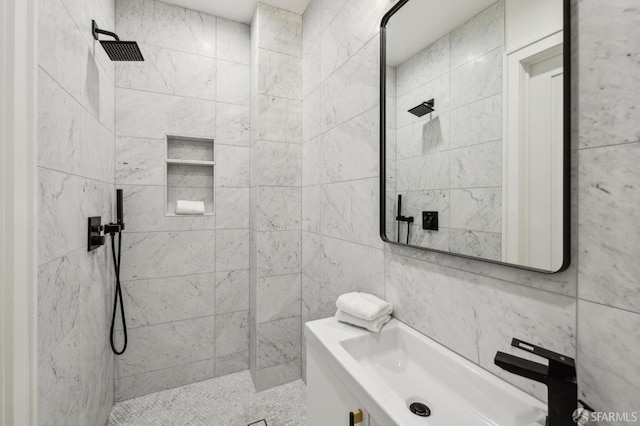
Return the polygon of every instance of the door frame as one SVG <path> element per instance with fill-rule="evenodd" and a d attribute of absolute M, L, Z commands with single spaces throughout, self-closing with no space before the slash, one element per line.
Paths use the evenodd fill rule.
<path fill-rule="evenodd" d="M 2 0 L 0 7 L 0 422 L 4 425 L 37 425 L 37 200 L 38 196 L 37 161 L 37 0 Z"/>

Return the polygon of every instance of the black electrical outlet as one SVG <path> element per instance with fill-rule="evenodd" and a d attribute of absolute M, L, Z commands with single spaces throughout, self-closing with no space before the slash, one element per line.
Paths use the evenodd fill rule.
<path fill-rule="evenodd" d="M 105 238 L 102 234 L 101 217 L 97 216 L 98 217 L 88 217 L 88 252 L 96 249 L 103 245 L 104 245 Z"/>
<path fill-rule="evenodd" d="M 427 230 L 438 231 L 438 211 L 422 211 L 422 229 Z"/>

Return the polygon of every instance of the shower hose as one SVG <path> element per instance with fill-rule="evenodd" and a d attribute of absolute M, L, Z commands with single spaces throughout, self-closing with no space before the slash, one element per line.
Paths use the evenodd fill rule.
<path fill-rule="evenodd" d="M 110 331 L 110 342 L 112 350 L 116 355 L 120 355 L 124 353 L 127 347 L 127 330 L 123 302 L 122 292 L 120 280 L 120 264 L 121 252 L 122 232 L 118 232 L 118 252 L 116 257 L 115 240 L 115 233 L 111 233 L 112 250 L 113 260 L 116 278 L 116 285 L 114 297 L 114 303 Z M 114 340 L 114 332 L 116 316 L 118 305 L 118 299 L 120 308 L 122 327 L 123 327 L 124 343 L 122 348 L 119 352 L 116 348 Z"/>

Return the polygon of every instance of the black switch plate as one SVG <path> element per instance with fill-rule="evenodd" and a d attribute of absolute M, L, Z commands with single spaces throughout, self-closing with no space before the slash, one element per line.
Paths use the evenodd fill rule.
<path fill-rule="evenodd" d="M 422 211 L 422 229 L 429 230 L 438 231 L 438 211 Z"/>
<path fill-rule="evenodd" d="M 98 248 L 104 244 L 105 237 L 101 233 L 102 228 L 101 223 L 101 216 L 95 217 L 88 217 L 88 251 L 94 250 Z"/>

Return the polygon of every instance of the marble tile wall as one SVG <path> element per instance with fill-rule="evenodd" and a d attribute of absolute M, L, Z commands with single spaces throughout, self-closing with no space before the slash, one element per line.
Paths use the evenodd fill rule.
<path fill-rule="evenodd" d="M 127 318 L 129 347 L 116 361 L 116 400 L 126 399 L 248 368 L 249 228 L 249 85 L 250 31 L 247 25 L 152 0 L 116 0 L 116 32 L 126 38 L 137 40 L 146 60 L 140 63 L 119 63 L 115 71 L 116 99 L 116 186 L 124 189 L 125 219 L 127 226 L 123 241 L 122 277 Z M 212 176 L 210 166 L 201 172 L 193 167 L 175 166 L 168 172 L 165 164 L 167 135 L 199 137 L 214 140 L 213 159 L 209 148 L 172 146 L 170 156 L 177 158 L 215 160 Z M 173 209 L 175 187 L 180 190 L 180 198 L 191 192 L 195 199 L 205 199 L 206 211 L 214 215 L 181 217 L 167 216 Z M 165 173 L 170 189 L 165 188 Z"/>
<path fill-rule="evenodd" d="M 251 215 L 250 326 L 250 366 L 256 389 L 261 390 L 300 378 L 301 350 L 301 293 L 302 243 L 301 239 L 302 205 L 301 141 L 302 133 L 301 108 L 302 65 L 301 60 L 302 20 L 300 15 L 260 3 L 252 22 L 251 102 L 252 106 L 251 169 Z"/>
<path fill-rule="evenodd" d="M 379 194 L 378 189 L 379 23 L 390 4 L 382 0 L 373 2 L 313 0 L 303 17 L 302 289 L 302 322 L 334 315 L 337 295 L 350 291 L 365 291 L 390 300 L 394 305 L 397 318 L 542 399 L 546 397 L 545 389 L 498 370 L 493 366 L 493 356 L 497 350 L 509 351 L 511 338 L 517 336 L 573 356 L 576 350 L 576 262 L 561 274 L 547 275 L 403 247 L 384 245 L 378 235 Z M 488 126 L 484 134 L 493 139 L 477 139 L 479 132 L 460 123 L 455 129 L 456 141 L 445 131 L 439 143 L 458 148 L 500 139 L 500 128 Z M 449 129 L 444 119 L 462 121 L 459 114 L 468 100 L 458 100 L 460 109 L 449 105 L 447 83 L 442 78 L 420 83 L 432 86 L 445 113 L 439 116 L 442 127 Z M 455 174 L 456 202 L 465 203 L 474 190 L 465 187 L 472 174 Z M 452 196 L 441 188 L 435 187 L 420 196 L 433 200 L 446 212 Z M 410 91 L 396 69 L 397 101 L 414 107 L 418 102 L 406 100 Z M 471 109 L 484 102 L 492 107 L 496 100 L 481 93 L 468 101 Z M 449 70 L 449 55 L 434 55 L 432 67 Z M 349 55 L 337 54 L 343 48 L 330 45 L 344 39 L 352 40 Z M 394 122 L 398 129 L 411 126 L 411 116 L 397 115 Z M 445 214 L 448 221 L 454 220 L 461 229 L 476 219 L 463 216 L 452 218 Z M 435 244 L 468 238 L 463 232 Z M 410 144 L 397 151 L 397 156 L 410 155 Z M 444 188 L 449 189 L 450 176 L 447 170 Z M 452 58 L 465 55 L 464 49 L 458 49 Z M 410 78 L 407 73 L 406 80 L 419 82 L 419 75 Z M 332 72 L 325 77 L 316 68 Z M 495 224 L 489 213 L 483 220 Z M 435 155 L 444 152 L 433 146 Z M 366 33 L 351 34 L 357 28 Z M 459 156 L 461 161 L 475 156 Z M 330 174 L 321 164 L 329 164 Z"/>
<path fill-rule="evenodd" d="M 412 226 L 409 244 L 422 246 L 495 260 L 501 260 L 502 172 L 501 164 L 502 146 L 502 54 L 504 46 L 504 1 L 498 1 L 462 25 L 396 67 L 388 67 L 394 77 L 387 82 L 397 86 L 388 95 L 393 96 L 388 107 L 396 105 L 397 129 L 387 126 L 387 138 L 394 131 L 388 153 L 395 147 L 392 157 L 387 158 L 388 171 L 393 177 L 386 195 L 391 204 L 388 208 L 391 218 L 395 217 L 397 194 L 403 195 L 403 215 L 420 218 L 423 210 L 439 211 L 439 231 L 422 230 L 420 226 Z M 435 98 L 435 111 L 420 118 L 410 115 L 407 110 L 430 98 Z M 397 223 L 390 219 L 387 226 L 389 238 L 397 239 Z M 406 238 L 406 225 L 400 228 L 401 238 Z M 481 212 L 467 218 L 468 212 Z"/>
<path fill-rule="evenodd" d="M 108 343 L 110 308 L 114 285 L 112 266 L 106 247 L 88 253 L 86 246 L 86 221 L 89 216 L 112 217 L 114 192 L 114 65 L 91 35 L 91 19 L 95 19 L 103 26 L 113 28 L 115 24 L 115 3 L 110 0 L 96 0 L 84 4 L 71 0 L 41 0 L 38 7 L 39 38 L 38 61 L 38 230 L 38 421 L 39 425 L 106 424 L 114 399 L 114 358 Z"/>

